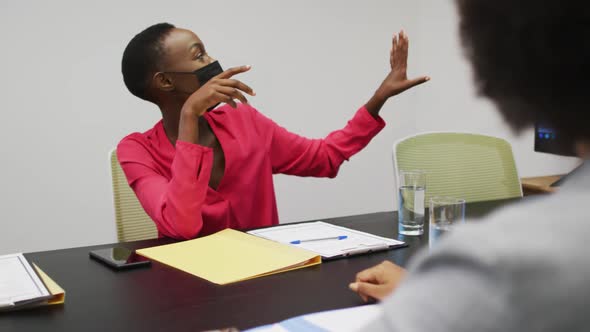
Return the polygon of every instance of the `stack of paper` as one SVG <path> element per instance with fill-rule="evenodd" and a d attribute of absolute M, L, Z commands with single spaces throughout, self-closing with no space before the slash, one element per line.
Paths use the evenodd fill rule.
<path fill-rule="evenodd" d="M 366 326 L 378 318 L 382 311 L 378 305 L 366 305 L 347 309 L 333 310 L 315 313 L 299 316 L 270 325 L 262 326 L 245 331 L 248 332 L 285 332 L 294 331 L 319 332 L 334 331 L 343 332 L 352 331 L 363 331 Z"/>
<path fill-rule="evenodd" d="M 321 257 L 312 252 L 271 241 L 231 229 L 226 229 L 212 235 L 178 243 L 137 250 L 138 254 L 218 284 L 225 284 L 316 265 L 321 263 Z"/>
<path fill-rule="evenodd" d="M 0 311 L 12 310 L 35 306 L 57 304 L 63 303 L 65 299 L 65 291 L 60 287 L 36 265 L 31 266 L 22 254 L 12 254 L 0 256 Z"/>

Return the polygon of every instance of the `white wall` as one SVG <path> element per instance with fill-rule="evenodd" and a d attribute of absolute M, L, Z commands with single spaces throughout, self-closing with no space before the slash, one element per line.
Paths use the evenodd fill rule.
<path fill-rule="evenodd" d="M 367 148 L 342 167 L 338 178 L 330 180 L 278 176 L 275 181 L 281 222 L 390 210 L 394 208 L 390 149 L 392 141 L 422 130 L 461 129 L 507 137 L 513 144 L 522 175 L 546 174 L 567 171 L 576 161 L 532 153 L 532 134 L 514 137 L 488 104 L 473 97 L 468 69 L 459 49 L 455 31 L 456 18 L 450 1 L 426 0 L 361 1 L 357 2 L 300 0 L 296 2 L 274 1 L 99 1 L 5 1 L 0 2 L 0 37 L 3 43 L 0 59 L 3 78 L 0 82 L 3 122 L 0 139 L 3 155 L 0 191 L 0 253 L 44 250 L 111 242 L 116 241 L 107 153 L 125 134 L 150 128 L 160 116 L 156 108 L 131 96 L 124 87 L 120 72 L 120 58 L 125 45 L 134 34 L 153 23 L 165 21 L 194 30 L 205 42 L 210 53 L 219 59 L 224 67 L 245 64 L 253 64 L 253 70 L 242 77 L 259 95 L 250 101 L 258 109 L 289 129 L 307 136 L 320 137 L 342 126 L 369 97 L 385 75 L 391 34 L 404 26 L 412 38 L 410 74 L 428 74 L 434 78 L 430 83 L 389 102 L 381 113 L 389 125 Z"/>

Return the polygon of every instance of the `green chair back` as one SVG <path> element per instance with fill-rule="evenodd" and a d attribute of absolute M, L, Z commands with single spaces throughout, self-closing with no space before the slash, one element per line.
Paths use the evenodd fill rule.
<path fill-rule="evenodd" d="M 468 202 L 475 202 L 522 197 L 522 187 L 514 159 L 511 146 L 507 141 L 494 137 L 474 134 L 458 133 L 428 133 L 414 136 L 404 139 L 393 145 L 393 152 L 396 186 L 399 182 L 399 170 L 422 170 L 426 172 L 426 203 L 431 197 L 440 196 L 446 196 L 464 199 Z"/>
<path fill-rule="evenodd" d="M 110 158 L 114 204 L 117 233 L 118 241 L 121 242 L 157 238 L 158 234 L 155 224 L 142 207 L 133 191 L 129 186 L 125 175 L 118 161 L 115 150 L 110 151 Z"/>

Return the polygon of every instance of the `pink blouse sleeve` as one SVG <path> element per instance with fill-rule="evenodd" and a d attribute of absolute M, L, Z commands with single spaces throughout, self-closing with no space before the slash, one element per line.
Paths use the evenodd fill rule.
<path fill-rule="evenodd" d="M 362 106 L 343 129 L 334 131 L 322 139 L 309 139 L 290 132 L 275 123 L 260 113 L 254 110 L 256 124 L 261 132 L 269 133 L 270 141 L 269 151 L 272 165 L 273 173 L 279 173 L 302 176 L 325 177 L 333 178 L 337 175 L 340 165 L 362 149 L 370 142 L 373 137 L 383 129 L 385 123 L 381 117 L 375 118 Z"/>
<path fill-rule="evenodd" d="M 155 221 L 158 231 L 165 236 L 178 239 L 188 239 L 196 237 L 199 233 L 203 226 L 202 209 L 205 200 L 213 162 L 213 153 L 210 148 L 181 141 L 176 141 L 176 153 L 171 168 L 172 178 L 168 180 L 155 169 L 151 155 L 142 144 L 133 139 L 127 138 L 120 143 L 117 148 L 118 159 L 127 177 L 128 181 L 148 215 Z"/>

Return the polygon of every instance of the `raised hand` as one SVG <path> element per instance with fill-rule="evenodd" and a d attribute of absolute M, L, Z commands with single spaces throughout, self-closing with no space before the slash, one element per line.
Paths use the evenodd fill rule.
<path fill-rule="evenodd" d="M 391 70 L 373 96 L 366 105 L 367 110 L 374 116 L 376 116 L 387 99 L 403 92 L 413 87 L 431 80 L 428 76 L 424 76 L 413 79 L 408 79 L 407 74 L 407 66 L 409 43 L 409 38 L 403 30 L 398 34 L 394 35 L 392 42 L 392 46 L 389 59 Z"/>
<path fill-rule="evenodd" d="M 226 103 L 235 108 L 237 107 L 236 100 L 246 103 L 248 102 L 244 94 L 245 93 L 252 96 L 256 95 L 250 87 L 238 80 L 232 78 L 233 76 L 250 70 L 251 66 L 240 66 L 231 68 L 214 77 L 201 87 L 194 92 L 186 101 L 183 107 L 183 112 L 188 112 L 197 117 L 202 115 L 208 109 L 220 103 Z"/>
<path fill-rule="evenodd" d="M 392 47 L 390 53 L 390 64 L 391 70 L 383 82 L 379 90 L 388 98 L 396 95 L 415 86 L 419 85 L 428 81 L 430 77 L 424 76 L 409 80 L 407 76 L 407 66 L 409 43 L 409 38 L 403 30 L 398 34 L 393 36 Z"/>
<path fill-rule="evenodd" d="M 226 103 L 235 109 L 237 106 L 235 99 L 247 104 L 248 101 L 243 93 L 253 96 L 255 96 L 255 92 L 250 87 L 238 80 L 232 78 L 233 76 L 250 70 L 251 66 L 241 66 L 229 69 L 214 77 L 190 95 L 184 104 L 181 110 L 178 133 L 178 140 L 193 143 L 198 143 L 199 137 L 199 118 L 210 108 L 220 103 Z"/>

